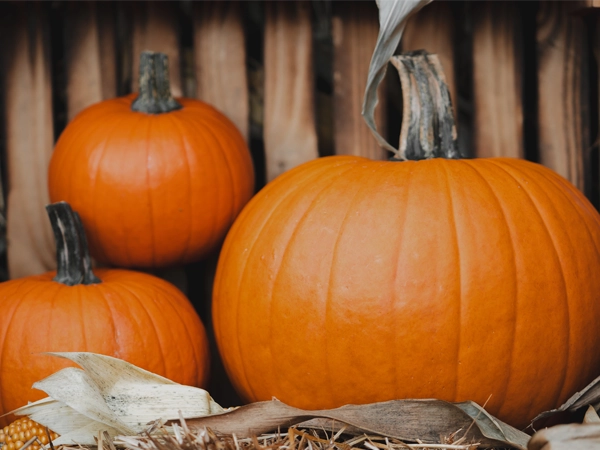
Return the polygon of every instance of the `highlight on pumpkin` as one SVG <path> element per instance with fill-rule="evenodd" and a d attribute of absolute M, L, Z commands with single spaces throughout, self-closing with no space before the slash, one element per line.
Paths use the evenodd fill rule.
<path fill-rule="evenodd" d="M 48 435 L 52 441 L 56 439 L 60 436 L 52 431 L 48 430 L 37 422 L 25 417 L 14 421 L 0 430 L 0 447 L 4 450 L 18 450 L 27 445 L 26 449 L 36 450 L 40 450 L 41 446 L 49 443 Z"/>

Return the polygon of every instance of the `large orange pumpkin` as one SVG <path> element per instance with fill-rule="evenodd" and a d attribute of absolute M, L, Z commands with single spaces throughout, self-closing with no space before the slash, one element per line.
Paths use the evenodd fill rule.
<path fill-rule="evenodd" d="M 202 386 L 207 382 L 209 366 L 209 352 L 205 330 L 192 305 L 178 289 L 162 279 L 143 273 L 121 269 L 97 270 L 95 276 L 89 266 L 89 256 L 80 244 L 80 232 L 76 231 L 76 218 L 66 203 L 48 206 L 58 244 L 58 273 L 51 272 L 0 283 L 0 415 L 45 396 L 43 392 L 31 389 L 32 384 L 67 365 L 64 360 L 42 354 L 51 351 L 88 351 L 117 357 L 185 385 Z"/>
<path fill-rule="evenodd" d="M 200 258 L 220 243 L 234 219 L 254 192 L 254 172 L 250 154 L 243 137 L 231 121 L 211 106 L 201 101 L 183 98 L 175 100 L 171 97 L 165 55 L 144 52 L 140 64 L 140 95 L 135 94 L 98 103 L 85 109 L 70 122 L 58 140 L 49 166 L 49 191 L 52 202 L 67 201 L 80 215 L 89 236 L 91 255 L 101 261 L 124 267 L 160 267 L 189 262 Z"/>
<path fill-rule="evenodd" d="M 220 255 L 213 295 L 213 319 L 217 342 L 228 374 L 246 400 L 266 400 L 274 397 L 301 408 L 320 408 L 404 398 L 436 398 L 451 401 L 473 400 L 512 425 L 523 426 L 539 412 L 556 407 L 600 373 L 600 327 L 600 216 L 588 201 L 572 184 L 542 165 L 515 159 L 428 159 L 416 161 L 374 161 L 354 156 L 331 156 L 308 162 L 276 178 L 252 199 L 231 228 Z"/>

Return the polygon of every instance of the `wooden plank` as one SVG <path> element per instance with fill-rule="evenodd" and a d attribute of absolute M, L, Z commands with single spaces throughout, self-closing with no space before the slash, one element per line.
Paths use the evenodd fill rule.
<path fill-rule="evenodd" d="M 506 2 L 486 1 L 473 3 L 474 16 L 473 25 L 473 72 L 475 116 L 474 123 L 474 145 L 476 157 L 504 156 L 511 157 L 524 157 L 523 128 L 523 109 L 521 95 L 521 68 L 517 37 L 520 24 L 518 9 L 518 2 Z"/>
<path fill-rule="evenodd" d="M 131 85 L 133 93 L 138 91 L 138 70 L 141 52 L 146 50 L 165 53 L 168 57 L 172 95 L 177 97 L 182 95 L 182 83 L 180 67 L 180 58 L 177 27 L 175 11 L 176 3 L 149 1 L 141 3 L 134 3 L 132 39 L 133 43 L 133 63 Z"/>
<path fill-rule="evenodd" d="M 307 2 L 265 2 L 266 16 L 264 43 L 265 89 L 264 122 L 264 140 L 267 174 L 267 180 L 271 180 L 281 173 L 299 164 L 318 157 L 317 138 L 314 115 L 314 95 L 313 88 L 311 18 L 310 13 L 311 4 Z"/>
<path fill-rule="evenodd" d="M 558 2 L 545 0 L 540 2 L 537 19 L 538 87 L 538 103 L 539 155 L 541 163 L 551 168 L 568 179 L 581 190 L 585 190 L 584 157 L 588 150 L 587 136 L 588 132 L 587 113 L 588 92 L 584 65 L 587 52 L 585 46 L 585 26 L 580 16 L 570 14 L 581 7 L 581 2 Z"/>
<path fill-rule="evenodd" d="M 50 45 L 48 23 L 43 5 L 39 4 L 19 5 L 12 27 L 13 43 L 5 71 L 5 93 L 6 143 L 8 174 L 7 225 L 8 255 L 8 266 L 11 279 L 44 272 L 55 267 L 55 250 L 53 236 L 44 206 L 49 203 L 47 184 L 47 169 L 53 146 L 53 126 L 50 63 Z"/>
<path fill-rule="evenodd" d="M 417 13 L 408 22 L 401 41 L 402 51 L 424 50 L 437 54 L 443 69 L 450 92 L 452 101 L 455 106 L 457 99 L 457 90 L 454 69 L 454 46 L 453 42 L 454 32 L 454 20 L 451 5 L 447 2 L 432 2 Z M 456 118 L 456 105 L 454 110 Z"/>
<path fill-rule="evenodd" d="M 367 78 L 370 59 L 377 39 L 379 28 L 377 7 L 374 2 L 358 1 L 340 4 L 333 3 L 334 11 L 332 21 L 333 46 L 334 128 L 335 153 L 365 156 L 374 159 L 385 159 L 388 155 L 377 143 L 361 115 L 362 105 Z M 381 133 L 385 134 L 385 116 L 386 99 L 384 88 L 379 89 L 379 103 L 375 116 L 377 126 Z"/>
<path fill-rule="evenodd" d="M 223 2 L 201 2 L 195 3 L 193 19 L 194 31 L 194 58 L 197 83 L 197 97 L 213 105 L 233 121 L 248 141 L 249 115 L 248 82 L 245 68 L 246 64 L 245 38 L 241 12 L 241 6 L 239 2 L 221 1 Z"/>
<path fill-rule="evenodd" d="M 67 114 L 69 122 L 79 112 L 86 107 L 101 100 L 116 97 L 116 65 L 114 21 L 110 14 L 109 4 L 98 4 L 94 2 L 68 2 L 65 20 L 66 68 L 67 76 Z"/>
<path fill-rule="evenodd" d="M 579 9 L 586 8 L 599 8 L 600 6 L 600 0 L 581 0 L 583 1 L 578 1 L 579 5 L 578 7 Z"/>

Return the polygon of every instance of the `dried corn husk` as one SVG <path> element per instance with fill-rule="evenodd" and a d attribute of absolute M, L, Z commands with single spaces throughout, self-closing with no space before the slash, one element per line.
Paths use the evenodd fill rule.
<path fill-rule="evenodd" d="M 12 411 L 18 415 L 27 415 L 33 420 L 51 429 L 60 435 L 53 444 L 68 444 L 95 445 L 94 437 L 101 431 L 107 431 L 110 436 L 123 435 L 135 435 L 146 429 L 149 422 L 160 419 L 167 420 L 205 416 L 226 411 L 203 389 L 181 385 L 116 358 L 92 353 L 80 352 L 48 353 L 78 363 L 83 369 L 70 367 L 62 370 L 34 384 L 33 387 L 47 393 L 49 397 Z"/>
<path fill-rule="evenodd" d="M 396 157 L 401 158 L 398 150 L 391 146 L 384 137 L 379 134 L 374 118 L 374 112 L 378 102 L 377 89 L 385 76 L 387 65 L 399 45 L 401 37 L 409 17 L 433 0 L 376 0 L 379 8 L 379 16 L 380 28 L 375 48 L 371 59 L 363 103 L 362 114 L 364 119 L 381 147 L 392 152 Z"/>
<path fill-rule="evenodd" d="M 507 447 L 525 450 L 528 436 L 491 416 L 481 407 L 471 402 L 453 404 L 436 400 L 399 400 L 361 405 L 350 405 L 328 410 L 301 410 L 277 401 L 259 402 L 237 408 L 223 409 L 204 390 L 178 384 L 118 359 L 92 353 L 51 353 L 51 355 L 68 359 L 80 365 L 82 369 L 71 367 L 60 371 L 34 384 L 36 388 L 45 391 L 50 397 L 17 409 L 14 413 L 24 415 L 60 434 L 60 438 L 53 440 L 54 445 L 96 446 L 96 436 L 106 436 L 107 443 L 116 438 L 123 442 L 130 442 L 136 436 L 156 444 L 155 448 L 141 446 L 153 450 L 167 450 L 156 443 L 156 439 L 173 440 L 165 433 L 153 437 L 151 430 L 167 430 L 179 443 L 181 431 L 176 423 L 181 423 L 188 436 L 195 429 L 200 437 L 210 429 L 218 434 L 248 438 L 261 434 L 286 428 L 292 425 L 320 418 L 330 420 L 323 428 L 330 429 L 340 423 L 352 429 L 349 433 L 378 435 L 391 439 L 436 446 L 441 436 L 450 436 L 455 448 L 476 447 L 486 448 Z M 175 421 L 171 426 L 164 426 L 169 421 Z"/>

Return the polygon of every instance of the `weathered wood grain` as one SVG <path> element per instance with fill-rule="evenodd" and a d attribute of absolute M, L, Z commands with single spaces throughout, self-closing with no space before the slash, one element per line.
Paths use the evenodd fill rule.
<path fill-rule="evenodd" d="M 248 141 L 249 115 L 248 80 L 245 68 L 246 62 L 245 40 L 240 3 L 235 1 L 223 1 L 221 2 L 198 2 L 194 4 L 194 58 L 197 83 L 197 97 L 213 105 L 231 119 Z"/>
<path fill-rule="evenodd" d="M 599 8 L 600 6 L 600 0 L 583 0 L 579 2 L 577 2 L 581 4 L 580 8 Z"/>
<path fill-rule="evenodd" d="M 5 100 L 6 154 L 8 169 L 7 228 L 9 276 L 16 278 L 44 272 L 55 267 L 55 250 L 52 231 L 44 207 L 49 203 L 47 184 L 47 169 L 53 146 L 53 126 L 49 29 L 44 7 L 40 4 L 18 5 L 14 20 L 10 25 L 13 40 L 5 69 Z"/>
<path fill-rule="evenodd" d="M 588 138 L 587 107 L 589 92 L 586 79 L 587 74 L 585 70 L 586 60 L 585 26 L 580 16 L 570 14 L 582 6 L 583 2 L 558 2 L 545 0 L 540 2 L 537 19 L 538 88 L 539 152 L 540 162 L 554 170 L 568 179 L 581 190 L 585 190 L 585 163 L 589 146 Z"/>
<path fill-rule="evenodd" d="M 425 50 L 431 53 L 437 54 L 443 68 L 453 104 L 456 104 L 457 94 L 454 69 L 454 46 L 453 42 L 454 28 L 454 20 L 450 4 L 446 2 L 433 2 L 416 13 L 408 22 L 401 41 L 402 51 Z"/>
<path fill-rule="evenodd" d="M 264 43 L 265 96 L 264 101 L 264 142 L 267 173 L 267 180 L 271 180 L 283 172 L 299 164 L 318 157 L 318 148 L 314 114 L 314 86 L 312 66 L 312 47 L 310 2 L 265 2 L 266 16 Z"/>
<path fill-rule="evenodd" d="M 138 91 L 138 70 L 141 52 L 145 50 L 164 53 L 168 56 L 172 95 L 177 97 L 182 95 L 182 89 L 179 48 L 176 17 L 174 8 L 178 5 L 174 2 L 162 2 L 150 1 L 142 3 L 133 3 L 133 27 L 132 31 L 133 63 L 131 84 L 133 93 Z"/>
<path fill-rule="evenodd" d="M 388 154 L 377 143 L 361 115 L 362 105 L 367 78 L 370 59 L 377 39 L 379 28 L 377 7 L 374 2 L 355 1 L 341 4 L 334 4 L 332 23 L 333 53 L 333 76 L 334 98 L 333 110 L 334 124 L 334 145 L 336 154 L 347 154 L 364 156 L 373 159 L 385 159 Z M 377 127 L 381 134 L 385 134 L 385 117 L 386 97 L 383 85 L 379 93 L 379 103 L 375 116 Z"/>
<path fill-rule="evenodd" d="M 512 157 L 524 157 L 521 62 L 519 48 L 520 44 L 517 38 L 520 25 L 520 19 L 517 2 L 482 1 L 473 3 L 474 16 L 473 25 L 473 78 L 475 118 L 474 123 L 474 143 L 475 155 L 479 157 L 505 156 Z"/>
<path fill-rule="evenodd" d="M 116 73 L 115 30 L 114 16 L 111 17 L 110 4 L 91 2 L 71 2 L 66 4 L 65 31 L 67 86 L 67 116 L 69 121 L 79 112 L 86 107 L 102 100 L 116 96 Z"/>

